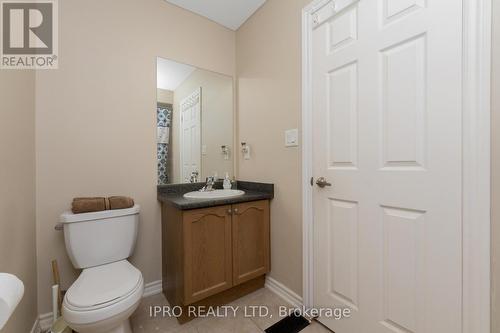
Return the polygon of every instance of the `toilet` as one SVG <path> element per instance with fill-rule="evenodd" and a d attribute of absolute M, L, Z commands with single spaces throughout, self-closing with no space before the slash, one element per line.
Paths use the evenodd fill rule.
<path fill-rule="evenodd" d="M 74 267 L 82 270 L 81 274 L 68 290 L 65 295 L 62 307 L 62 314 L 64 319 L 73 330 L 79 333 L 132 333 L 130 322 L 129 318 L 139 305 L 144 291 L 144 284 L 142 273 L 127 260 L 133 252 L 137 240 L 140 207 L 136 204 L 133 208 L 80 214 L 66 213 L 62 214 L 60 219 L 64 227 L 64 236 L 66 248 L 69 256 Z"/>

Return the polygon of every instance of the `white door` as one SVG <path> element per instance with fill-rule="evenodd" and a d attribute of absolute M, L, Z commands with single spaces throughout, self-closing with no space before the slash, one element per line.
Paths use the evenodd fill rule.
<path fill-rule="evenodd" d="M 197 171 L 201 178 L 201 88 L 199 88 L 189 96 L 181 101 L 180 105 L 181 115 L 181 162 L 182 178 L 185 182 L 189 182 L 192 173 Z"/>
<path fill-rule="evenodd" d="M 314 181 L 323 176 L 332 186 L 315 186 L 313 193 L 314 221 L 314 306 L 351 308 L 352 318 L 339 320 L 323 317 L 319 320 L 337 333 L 454 333 L 462 331 L 462 267 L 461 193 L 462 179 L 461 144 L 462 0 L 339 0 L 330 2 L 316 13 L 313 34 L 313 65 Z M 334 15 L 334 6 L 341 11 Z"/>

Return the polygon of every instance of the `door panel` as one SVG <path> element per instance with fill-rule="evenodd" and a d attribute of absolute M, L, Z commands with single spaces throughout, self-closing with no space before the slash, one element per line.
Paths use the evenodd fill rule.
<path fill-rule="evenodd" d="M 425 132 L 426 92 L 425 72 L 426 66 L 426 38 L 424 34 L 390 47 L 381 52 L 382 64 L 382 137 L 382 167 L 394 167 L 398 168 L 415 167 L 424 167 L 425 153 L 426 149 Z"/>
<path fill-rule="evenodd" d="M 216 294 L 232 287 L 232 276 L 231 219 L 230 210 L 231 206 L 223 206 L 205 209 L 199 209 L 185 212 L 183 219 L 184 228 L 185 276 L 185 286 L 184 305 L 188 305 L 212 295 Z"/>
<path fill-rule="evenodd" d="M 404 16 L 420 9 L 423 9 L 425 4 L 425 0 L 383 0 L 383 22 L 386 24 L 390 23 Z"/>
<path fill-rule="evenodd" d="M 342 12 L 337 16 L 335 20 L 331 20 L 328 24 L 327 28 L 329 37 L 328 40 L 328 52 L 331 54 L 349 45 L 353 44 L 357 39 L 358 23 L 358 19 L 357 6 L 351 6 L 351 7 Z"/>
<path fill-rule="evenodd" d="M 182 178 L 183 182 L 189 182 L 192 172 L 197 172 L 201 177 L 201 88 L 199 88 L 186 98 L 182 100 L 180 104 L 181 114 L 181 164 Z"/>
<path fill-rule="evenodd" d="M 423 327 L 418 328 L 417 321 L 418 305 L 423 303 L 420 295 L 424 295 L 423 282 L 420 277 L 425 276 L 425 251 L 422 247 L 425 242 L 425 235 L 422 228 L 425 224 L 425 212 L 391 207 L 381 207 L 383 228 L 383 282 L 384 300 L 383 309 L 386 318 L 382 323 L 392 330 L 403 327 L 412 332 L 422 331 Z"/>
<path fill-rule="evenodd" d="M 268 273 L 270 269 L 270 212 L 268 199 L 263 201 L 251 202 L 233 205 L 233 230 L 233 263 L 234 273 L 233 280 L 235 285 L 248 281 L 254 278 Z"/>
<path fill-rule="evenodd" d="M 327 115 L 329 128 L 328 134 L 329 154 L 329 168 L 355 168 L 357 164 L 358 146 L 357 140 L 358 136 L 357 130 L 358 126 L 357 101 L 357 88 L 358 84 L 357 63 L 354 62 L 328 73 L 328 87 L 331 98 L 330 102 L 331 106 Z"/>
<path fill-rule="evenodd" d="M 358 241 L 358 203 L 354 202 L 336 200 L 330 199 L 329 215 L 328 228 L 329 226 L 328 239 L 328 243 L 330 247 L 328 251 L 329 258 L 328 262 L 329 268 L 329 272 L 328 280 L 330 283 L 330 292 L 332 297 L 354 309 L 357 309 L 358 297 Z"/>
<path fill-rule="evenodd" d="M 315 13 L 313 36 L 313 161 L 315 178 L 325 177 L 333 186 L 321 188 L 316 186 L 313 192 L 314 218 L 314 306 L 351 308 L 351 319 L 335 320 L 326 317 L 318 319 L 337 333 L 371 332 L 390 333 L 454 333 L 462 330 L 461 296 L 462 292 L 461 166 L 462 50 L 462 0 L 425 1 L 421 0 L 357 0 L 332 17 L 332 1 Z"/>

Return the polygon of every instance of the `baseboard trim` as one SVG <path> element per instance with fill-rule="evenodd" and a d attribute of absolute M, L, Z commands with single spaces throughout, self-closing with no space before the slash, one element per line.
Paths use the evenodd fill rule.
<path fill-rule="evenodd" d="M 36 318 L 36 319 L 30 332 L 31 333 L 40 333 L 41 331 L 39 322 L 39 318 Z"/>
<path fill-rule="evenodd" d="M 46 331 L 52 327 L 52 319 L 53 315 L 51 311 L 50 313 L 48 313 L 40 315 L 38 321 L 39 321 L 39 325 L 41 332 L 45 332 Z"/>
<path fill-rule="evenodd" d="M 278 281 L 271 277 L 266 277 L 265 287 L 276 294 L 295 307 L 301 308 L 303 304 L 303 300 L 300 296 L 290 289 Z"/>
<path fill-rule="evenodd" d="M 32 331 L 32 333 L 37 333 L 45 331 L 51 328 L 52 324 L 52 312 L 40 315 L 35 325 L 40 329 L 37 331 Z M 159 294 L 162 292 L 162 280 L 157 280 L 159 281 L 154 281 L 146 284 L 144 289 L 143 298 Z"/>
<path fill-rule="evenodd" d="M 154 281 L 149 283 L 145 285 L 145 289 L 144 292 L 143 297 L 147 297 L 155 295 L 162 293 L 162 280 L 157 280 L 159 281 Z"/>

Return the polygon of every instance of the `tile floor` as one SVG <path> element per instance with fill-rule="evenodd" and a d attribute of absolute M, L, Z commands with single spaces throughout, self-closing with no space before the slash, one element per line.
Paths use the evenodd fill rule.
<path fill-rule="evenodd" d="M 262 317 L 246 317 L 242 311 L 238 311 L 236 316 L 231 315 L 227 318 L 198 318 L 182 326 L 178 324 L 177 319 L 170 317 L 165 317 L 161 316 L 154 318 L 150 318 L 150 306 L 164 306 L 169 305 L 162 294 L 157 295 L 145 298 L 131 319 L 134 333 L 261 333 L 276 322 L 280 320 L 279 315 L 279 306 L 289 306 L 285 301 L 267 289 L 263 288 L 236 301 L 228 305 L 241 307 L 250 306 L 267 306 L 269 310 L 268 316 Z M 315 322 L 300 332 L 302 333 L 330 333 L 332 332 Z"/>

